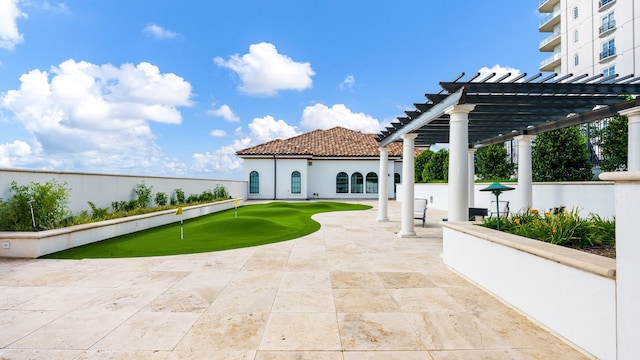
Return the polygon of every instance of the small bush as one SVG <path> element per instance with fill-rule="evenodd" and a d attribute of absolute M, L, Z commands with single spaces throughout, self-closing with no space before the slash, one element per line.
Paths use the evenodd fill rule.
<path fill-rule="evenodd" d="M 147 186 L 143 180 L 141 183 L 137 184 L 134 190 L 135 198 L 135 202 L 134 208 L 146 208 L 150 206 L 151 200 L 151 195 L 153 186 Z"/>
<path fill-rule="evenodd" d="M 163 206 L 167 205 L 169 199 L 168 198 L 167 194 L 163 192 L 159 192 L 155 194 L 154 201 L 157 206 Z"/>
<path fill-rule="evenodd" d="M 179 188 L 174 190 L 175 196 L 175 205 L 177 205 L 185 203 L 185 194 L 183 190 Z"/>
<path fill-rule="evenodd" d="M 6 202 L 0 201 L 0 230 L 17 231 L 29 231 L 34 228 L 33 223 L 35 221 L 35 230 L 46 230 L 58 227 L 63 220 L 69 216 L 70 212 L 68 208 L 69 189 L 66 187 L 66 183 L 61 183 L 53 179 L 44 184 L 40 184 L 35 182 L 20 186 L 14 181 L 11 184 L 10 190 L 13 194 L 12 198 Z M 32 217 L 32 208 L 33 210 L 33 220 Z"/>
<path fill-rule="evenodd" d="M 228 198 L 229 196 L 229 194 L 226 188 L 223 186 L 219 184 L 218 183 L 214 189 L 212 196 L 212 199 L 219 199 Z"/>
<path fill-rule="evenodd" d="M 109 213 L 109 208 L 100 208 L 96 206 L 93 202 L 89 201 L 88 202 L 88 203 L 92 210 L 91 218 L 94 219 L 102 219 L 106 217 Z"/>

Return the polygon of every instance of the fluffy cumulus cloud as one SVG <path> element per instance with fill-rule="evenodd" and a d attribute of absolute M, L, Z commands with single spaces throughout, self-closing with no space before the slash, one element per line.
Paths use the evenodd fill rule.
<path fill-rule="evenodd" d="M 240 118 L 235 114 L 229 106 L 225 104 L 216 109 L 208 110 L 206 113 L 209 115 L 223 118 L 229 122 L 239 122 Z"/>
<path fill-rule="evenodd" d="M 484 79 L 491 74 L 496 73 L 489 81 L 494 81 L 509 73 L 510 73 L 510 76 L 502 81 L 506 81 L 519 75 L 522 72 L 518 69 L 506 66 L 502 66 L 497 64 L 492 67 L 484 67 L 478 70 L 480 76 L 475 80 L 479 81 Z"/>
<path fill-rule="evenodd" d="M 219 130 L 212 130 L 210 133 L 211 136 L 216 137 L 223 137 L 227 135 L 226 131 L 218 129 Z"/>
<path fill-rule="evenodd" d="M 296 62 L 286 55 L 280 54 L 273 44 L 263 42 L 249 46 L 249 53 L 242 55 L 237 54 L 230 56 L 228 60 L 218 57 L 213 60 L 218 66 L 230 69 L 238 75 L 241 82 L 239 90 L 249 95 L 266 96 L 273 96 L 282 90 L 304 90 L 312 87 L 312 78 L 315 74 L 309 62 Z"/>
<path fill-rule="evenodd" d="M 362 113 L 355 113 L 342 104 L 336 104 L 331 107 L 321 104 L 314 104 L 316 105 L 306 107 L 303 111 L 301 123 L 300 124 L 303 129 L 307 131 L 315 129 L 327 129 L 339 126 L 366 133 L 377 133 L 385 127 L 381 122 L 369 115 Z"/>
<path fill-rule="evenodd" d="M 21 11 L 18 6 L 19 0 L 0 0 L 0 48 L 11 50 L 13 49 L 15 45 L 21 43 L 23 40 L 23 35 L 19 32 L 17 24 L 17 19 L 24 17 L 27 15 Z"/>
<path fill-rule="evenodd" d="M 174 32 L 166 29 L 156 24 L 150 24 L 143 29 L 143 32 L 154 37 L 158 39 L 168 39 L 175 38 L 178 34 Z"/>
<path fill-rule="evenodd" d="M 49 168 L 122 171 L 127 172 L 136 167 L 152 167 L 164 162 L 160 149 L 156 146 L 149 122 L 180 124 L 183 118 L 177 107 L 190 105 L 191 85 L 182 78 L 172 73 L 161 73 L 157 67 L 149 63 L 127 64 L 117 67 L 109 64 L 97 65 L 82 61 L 67 60 L 48 72 L 36 69 L 20 76 L 20 89 L 7 91 L 0 99 L 0 107 L 10 114 L 11 120 L 20 124 L 30 135 L 29 151 L 25 150 L 24 144 L 3 144 L 0 153 L 11 153 L 13 157 L 30 157 L 34 162 L 43 154 L 47 154 L 47 164 L 39 164 L 40 167 Z"/>
<path fill-rule="evenodd" d="M 261 118 L 255 118 L 248 126 L 249 130 L 248 134 L 243 133 L 241 128 L 237 128 L 235 132 L 240 138 L 235 140 L 231 145 L 224 146 L 213 152 L 197 153 L 193 155 L 193 164 L 192 169 L 196 172 L 213 172 L 222 173 L 228 176 L 241 177 L 240 173 L 244 161 L 235 155 L 236 151 L 277 139 L 286 139 L 300 134 L 295 126 L 291 126 L 282 120 L 275 120 L 272 116 L 268 115 Z"/>

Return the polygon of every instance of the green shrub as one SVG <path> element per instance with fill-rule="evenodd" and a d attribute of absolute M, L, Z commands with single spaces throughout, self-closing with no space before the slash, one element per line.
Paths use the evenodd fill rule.
<path fill-rule="evenodd" d="M 102 219 L 106 217 L 109 213 L 109 208 L 100 208 L 96 206 L 93 202 L 89 201 L 88 202 L 88 203 L 92 210 L 91 218 L 94 219 Z"/>
<path fill-rule="evenodd" d="M 569 211 L 560 211 L 555 214 L 549 213 L 542 215 L 537 211 L 533 209 L 513 214 L 509 217 L 500 219 L 500 230 L 509 233 L 539 240 L 563 246 L 582 248 L 615 243 L 615 219 L 611 220 L 603 219 L 599 215 L 591 214 L 589 218 L 581 218 L 577 209 Z M 488 218 L 483 221 L 482 226 L 497 229 L 497 218 Z"/>
<path fill-rule="evenodd" d="M 32 182 L 27 185 L 19 186 L 14 180 L 11 184 L 10 190 L 13 194 L 12 198 L 5 202 L 0 200 L 0 229 L 8 231 L 29 231 L 34 229 L 33 222 L 35 222 L 35 230 L 44 230 L 56 228 L 63 220 L 69 216 L 70 212 L 68 208 L 69 189 L 66 187 L 66 183 L 59 183 L 57 180 L 53 179 L 43 184 Z M 33 209 L 33 220 L 32 217 L 31 209 Z"/>
<path fill-rule="evenodd" d="M 152 190 L 153 186 L 147 186 L 143 180 L 141 183 L 137 184 L 134 189 L 135 199 L 135 203 L 134 208 L 148 208 L 151 202 L 151 198 Z"/>
<path fill-rule="evenodd" d="M 227 190 L 223 185 L 217 184 L 216 187 L 215 187 L 212 195 L 212 199 L 219 199 L 228 198 L 229 196 L 229 194 Z"/>
<path fill-rule="evenodd" d="M 175 196 L 175 205 L 177 205 L 185 203 L 185 194 L 183 190 L 179 188 L 174 190 Z"/>
<path fill-rule="evenodd" d="M 166 193 L 162 192 L 159 192 L 155 194 L 155 196 L 154 201 L 157 206 L 163 206 L 167 205 L 168 201 L 168 197 Z"/>

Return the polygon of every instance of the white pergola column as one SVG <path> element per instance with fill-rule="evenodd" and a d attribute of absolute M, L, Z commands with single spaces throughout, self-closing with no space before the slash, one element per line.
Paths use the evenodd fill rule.
<path fill-rule="evenodd" d="M 471 208 L 475 207 L 475 155 L 476 149 L 468 149 L 468 207 Z"/>
<path fill-rule="evenodd" d="M 628 144 L 627 167 L 628 171 L 640 171 L 640 107 L 636 107 L 626 110 L 620 111 L 620 115 L 627 116 L 628 120 Z"/>
<path fill-rule="evenodd" d="M 617 348 L 617 359 L 636 359 L 640 353 L 640 311 L 637 310 L 640 303 L 640 243 L 638 239 L 638 221 L 637 217 L 640 212 L 640 171 L 629 171 L 627 172 L 612 172 L 599 174 L 601 179 L 615 182 L 614 189 L 616 225 L 616 270 Z"/>
<path fill-rule="evenodd" d="M 464 104 L 462 105 L 455 105 L 447 109 L 445 113 L 450 115 L 449 144 L 449 177 L 448 182 L 449 186 L 449 198 L 448 221 L 468 221 L 469 190 L 468 183 L 468 115 L 476 106 L 472 104 Z"/>
<path fill-rule="evenodd" d="M 379 178 L 378 196 L 378 213 L 377 222 L 384 222 L 389 221 L 388 216 L 388 191 L 389 193 L 388 185 L 389 181 L 388 164 L 388 155 L 389 151 L 387 147 L 381 147 L 380 150 Z"/>
<path fill-rule="evenodd" d="M 416 236 L 414 228 L 414 187 L 415 183 L 414 164 L 414 141 L 418 134 L 409 133 L 402 136 L 403 144 L 402 180 L 403 190 L 401 221 L 401 229 L 399 233 L 399 237 L 411 237 Z"/>
<path fill-rule="evenodd" d="M 532 135 L 521 135 L 514 138 L 518 141 L 518 169 L 517 173 L 518 181 L 518 187 L 517 191 L 519 195 L 523 210 L 532 208 L 532 164 L 531 143 L 534 136 Z"/>

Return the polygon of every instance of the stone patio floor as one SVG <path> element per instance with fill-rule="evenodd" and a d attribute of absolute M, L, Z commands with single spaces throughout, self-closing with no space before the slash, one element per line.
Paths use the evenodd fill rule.
<path fill-rule="evenodd" d="M 300 239 L 251 248 L 190 255 L 121 259 L 56 260 L 0 259 L 0 359 L 316 359 L 320 360 L 427 359 L 586 359 L 584 355 L 448 269 L 442 262 L 442 228 L 438 224 L 446 213 L 429 209 L 427 226 L 423 229 L 416 220 L 417 238 L 400 238 L 394 233 L 400 230 L 400 202 L 389 201 L 389 222 L 377 222 L 377 202 L 367 201 L 375 209 L 365 211 L 325 213 L 314 216 L 323 226 L 320 231 Z"/>

